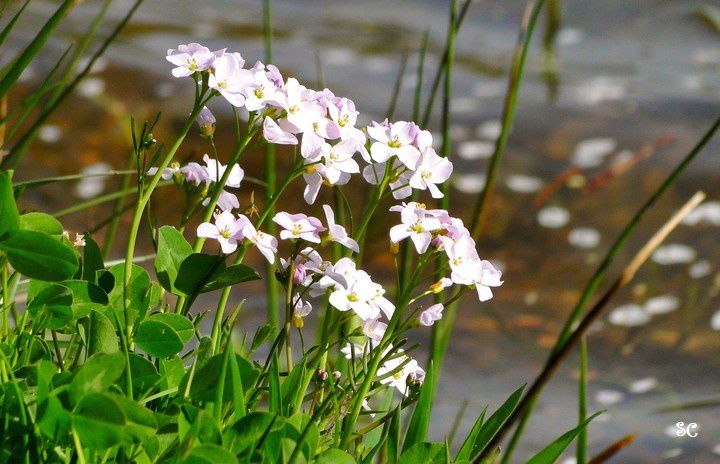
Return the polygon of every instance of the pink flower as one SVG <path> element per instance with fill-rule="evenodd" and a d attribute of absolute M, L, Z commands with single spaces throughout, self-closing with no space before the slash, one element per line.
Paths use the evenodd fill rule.
<path fill-rule="evenodd" d="M 389 209 L 401 213 L 401 224 L 394 226 L 390 229 L 390 236 L 392 243 L 398 243 L 408 237 L 412 240 L 418 253 L 422 254 L 426 252 L 432 240 L 433 236 L 432 232 L 441 229 L 442 225 L 439 219 L 431 215 L 423 208 L 418 207 L 418 203 L 413 202 L 404 206 L 395 206 Z"/>
<path fill-rule="evenodd" d="M 269 263 L 273 263 L 275 260 L 275 254 L 277 251 L 277 239 L 271 235 L 257 230 L 249 219 L 243 215 L 239 215 L 237 222 L 237 224 L 240 228 L 240 233 L 243 238 L 256 246 L 260 252 L 266 258 Z"/>
<path fill-rule="evenodd" d="M 169 49 L 166 58 L 168 61 L 176 66 L 172 71 L 173 76 L 178 78 L 190 76 L 196 72 L 204 71 L 212 66 L 216 58 L 216 54 L 212 52 L 206 47 L 196 43 L 191 43 L 186 45 L 179 45 L 177 49 Z"/>
<path fill-rule="evenodd" d="M 268 116 L 266 116 L 263 125 L 263 135 L 268 142 L 276 144 L 291 145 L 296 145 L 298 142 L 297 137 L 291 133 L 282 129 L 273 119 Z"/>
<path fill-rule="evenodd" d="M 444 309 L 443 305 L 438 303 L 431 306 L 426 309 L 420 313 L 419 318 L 420 323 L 425 326 L 433 326 L 434 322 L 440 320 L 442 317 L 442 313 Z"/>
<path fill-rule="evenodd" d="M 213 64 L 214 71 L 209 77 L 208 86 L 217 91 L 232 105 L 238 107 L 242 107 L 246 101 L 243 92 L 253 81 L 252 72 L 242 68 L 244 61 L 237 52 L 232 54 L 226 54 L 216 60 Z"/>
<path fill-rule="evenodd" d="M 206 169 L 208 177 L 211 182 L 219 182 L 223 176 L 228 166 L 222 164 L 217 160 L 212 159 L 206 154 L 203 158 L 206 165 Z M 239 187 L 244 177 L 244 170 L 239 165 L 235 164 L 232 167 L 227 179 L 226 186 L 235 188 Z"/>
<path fill-rule="evenodd" d="M 212 113 L 207 107 L 203 107 L 202 109 L 196 118 L 196 121 L 200 129 L 201 135 L 205 137 L 212 137 L 214 134 L 216 126 L 216 119 Z"/>
<path fill-rule="evenodd" d="M 319 232 L 326 230 L 322 225 L 319 219 L 300 213 L 296 214 L 290 214 L 286 212 L 280 212 L 273 217 L 273 221 L 285 229 L 280 232 L 280 238 L 284 240 L 291 239 L 302 239 L 314 243 L 321 243 Z"/>

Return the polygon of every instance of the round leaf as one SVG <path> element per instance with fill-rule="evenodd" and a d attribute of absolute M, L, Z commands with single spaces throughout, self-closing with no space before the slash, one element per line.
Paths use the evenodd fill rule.
<path fill-rule="evenodd" d="M 42 233 L 31 231 L 18 230 L 9 234 L 7 238 L 0 242 L 0 248 L 6 251 L 9 261 L 16 270 L 30 278 L 51 281 L 60 281 L 68 279 L 74 276 L 78 268 L 78 259 L 73 250 L 50 236 Z"/>
<path fill-rule="evenodd" d="M 148 320 L 141 323 L 135 335 L 134 339 L 138 346 L 149 355 L 160 358 L 165 358 L 179 353 L 184 347 L 182 340 L 176 331 L 169 325 L 163 322 L 154 320 Z"/>
<path fill-rule="evenodd" d="M 20 229 L 39 232 L 50 235 L 55 235 L 59 236 L 63 234 L 64 229 L 61 223 L 54 217 L 44 213 L 36 212 L 32 212 L 21 215 L 19 218 L 19 223 Z"/>
<path fill-rule="evenodd" d="M 183 344 L 187 343 L 191 339 L 194 334 L 194 326 L 191 321 L 182 315 L 170 313 L 154 313 L 147 320 L 154 321 L 158 321 L 166 324 L 173 328 L 180 338 Z"/>

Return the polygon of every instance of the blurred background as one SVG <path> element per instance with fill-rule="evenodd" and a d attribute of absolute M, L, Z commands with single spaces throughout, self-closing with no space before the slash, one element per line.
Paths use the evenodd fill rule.
<path fill-rule="evenodd" d="M 479 252 L 503 269 L 505 284 L 487 304 L 469 298 L 462 303 L 435 407 L 434 438 L 443 439 L 461 410 L 461 436 L 487 403 L 495 408 L 512 390 L 534 378 L 588 278 L 627 221 L 720 114 L 720 8 L 718 1 L 648 0 L 563 1 L 551 52 L 542 48 L 547 20 L 542 17 L 529 56 L 514 127 Z M 639 437 L 612 462 L 706 463 L 720 460 L 720 297 L 720 140 L 713 141 L 666 196 L 652 209 L 611 272 L 612 277 L 666 218 L 698 189 L 705 190 L 709 199 L 678 228 L 613 303 L 589 336 L 589 410 L 608 410 L 589 426 L 591 456 L 631 432 Z M 163 111 L 156 137 L 168 142 L 192 104 L 191 82 L 171 78 L 166 50 L 191 41 L 239 51 L 250 65 L 263 57 L 261 1 L 238 0 L 146 0 L 122 35 L 72 96 L 44 127 L 16 174 L 17 180 L 127 168 L 129 118 L 148 119 Z M 410 119 L 420 43 L 425 30 L 429 33 L 425 96 L 444 48 L 449 2 L 425 0 L 281 1 L 271 1 L 274 31 L 273 62 L 286 75 L 295 75 L 310 88 L 324 86 L 355 101 L 365 123 L 384 119 L 405 54 L 407 60 L 394 119 Z M 484 183 L 484 175 L 498 135 L 509 66 L 526 2 L 518 0 L 486 0 L 473 2 L 459 34 L 452 100 L 453 213 L 467 216 Z M 515 457 L 518 462 L 576 423 L 578 355 L 571 357 L 546 389 Z M 64 49 L 88 27 L 102 2 L 88 0 L 73 11 L 40 60 L 22 78 L 23 86 L 10 103 L 19 102 L 48 72 Z M 95 179 L 28 191 L 23 207 L 52 213 L 118 189 L 118 181 Z M 21 47 L 52 12 L 54 1 L 33 1 L 7 48 Z M 388 278 L 387 225 L 380 222 L 370 238 L 373 248 L 366 265 L 371 274 Z M 247 286 L 234 296 L 247 299 L 241 330 L 251 330 L 264 316 L 262 287 Z M 109 216 L 112 203 L 62 219 L 74 232 L 94 228 Z M 170 188 L 157 195 L 151 208 L 158 222 L 177 221 L 177 194 Z M 217 114 L 220 157 L 231 141 L 229 108 L 218 101 L 211 108 Z M 106 35 L 132 4 L 126 0 L 114 0 L 99 36 Z M 191 138 L 178 157 L 199 159 L 208 147 L 200 138 Z M 675 436 L 675 422 L 698 423 L 697 438 Z M 263 162 L 259 155 L 244 162 L 246 174 L 262 177 Z M 428 330 L 418 330 L 410 336 L 427 347 Z M 287 209 L 298 210 L 302 201 L 299 190 Z M 439 128 L 439 103 L 429 129 Z M 124 242 L 121 223 L 118 246 Z M 246 201 L 253 186 L 245 186 Z"/>

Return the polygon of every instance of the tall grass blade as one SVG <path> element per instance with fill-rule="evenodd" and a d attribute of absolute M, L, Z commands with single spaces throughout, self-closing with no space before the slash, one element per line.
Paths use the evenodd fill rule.
<path fill-rule="evenodd" d="M 563 452 L 572 442 L 581 430 L 585 429 L 590 422 L 602 412 L 598 412 L 588 418 L 578 426 L 559 437 L 552 443 L 527 461 L 527 464 L 550 464 L 555 462 Z"/>
<path fill-rule="evenodd" d="M 474 441 L 470 455 L 475 456 L 479 455 L 487 450 L 488 446 L 496 435 L 516 409 L 521 399 L 522 395 L 525 390 L 525 384 L 510 395 L 506 401 L 489 417 L 487 421 L 482 424 L 481 428 Z"/>
<path fill-rule="evenodd" d="M 578 404 L 578 423 L 581 424 L 587 419 L 587 342 L 586 337 L 582 337 L 580 344 L 580 370 L 578 384 L 579 395 Z M 586 464 L 587 460 L 587 428 L 582 428 L 579 432 L 577 442 L 576 458 L 577 464 Z"/>
<path fill-rule="evenodd" d="M 485 185 L 476 202 L 469 228 L 476 239 L 480 236 L 488 210 L 496 181 L 499 165 L 505 150 L 510 133 L 511 133 L 517 107 L 517 103 L 527 56 L 530 44 L 537 20 L 545 0 L 531 0 L 526 7 L 522 22 L 509 76 L 508 90 L 506 96 L 503 111 L 501 132 L 496 142 L 494 151 L 489 164 Z"/>
<path fill-rule="evenodd" d="M 26 0 L 25 2 L 8 23 L 0 32 L 0 46 L 2 45 L 13 29 L 15 25 L 19 19 L 22 15 L 31 0 Z M 3 8 L 9 4 L 11 2 L 8 2 L 3 5 Z"/>
<path fill-rule="evenodd" d="M 34 38 L 13 62 L 9 64 L 0 82 L 0 97 L 5 96 L 12 86 L 15 83 L 22 73 L 42 49 L 50 36 L 58 26 L 63 19 L 74 5 L 75 0 L 65 0 L 58 8 Z"/>
<path fill-rule="evenodd" d="M 456 461 L 469 460 L 472 456 L 473 447 L 482 428 L 487 411 L 487 407 L 485 407 L 471 429 L 455 457 Z"/>

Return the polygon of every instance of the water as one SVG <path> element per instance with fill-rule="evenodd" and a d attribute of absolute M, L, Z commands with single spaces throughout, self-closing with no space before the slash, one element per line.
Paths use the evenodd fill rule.
<path fill-rule="evenodd" d="M 534 378 L 581 289 L 625 223 L 720 113 L 720 37 L 693 15 L 698 2 L 649 0 L 633 2 L 610 0 L 602 2 L 567 2 L 553 67 L 548 67 L 538 45 L 531 49 L 516 122 L 508 147 L 484 238 L 479 245 L 482 255 L 503 265 L 506 282 L 490 303 L 463 302 L 434 412 L 441 418 L 432 435 L 441 440 L 464 399 L 469 403 L 461 434 L 486 404 L 496 407 L 512 389 Z M 608 410 L 590 426 L 591 455 L 631 432 L 639 437 L 612 462 L 716 462 L 720 433 L 716 407 L 669 413 L 656 412 L 660 407 L 718 396 L 719 376 L 718 220 L 711 205 L 707 216 L 680 226 L 631 284 L 615 298 L 589 338 L 589 410 Z M 73 173 L 105 163 L 124 169 L 128 155 L 126 129 L 130 112 L 141 120 L 161 108 L 164 114 L 157 138 L 166 140 L 190 105 L 190 83 L 172 80 L 163 52 L 181 42 L 202 41 L 211 46 L 238 49 L 250 63 L 262 56 L 259 2 L 220 0 L 189 4 L 167 0 L 152 0 L 146 4 L 90 82 L 51 119 L 17 175 L 26 178 Z M 351 2 L 315 1 L 274 1 L 274 64 L 312 86 L 322 81 L 337 94 L 351 96 L 367 118 L 382 119 L 404 48 L 410 48 L 409 65 L 396 117 L 409 118 L 417 50 L 423 31 L 431 33 L 427 69 L 434 70 L 444 43 L 446 2 L 415 0 L 382 1 L 358 0 Z M 456 206 L 473 204 L 487 168 L 487 148 L 496 136 L 506 77 L 524 1 L 490 0 L 474 3 L 459 38 L 452 107 L 456 177 L 451 195 Z M 516 455 L 518 461 L 573 426 L 577 399 L 577 356 L 571 357 L 548 386 Z M 678 206 L 700 188 L 716 203 L 720 197 L 719 141 L 714 141 L 647 217 L 610 273 L 611 277 Z M 45 187 L 25 194 L 25 206 L 53 212 L 77 201 L 81 195 L 112 191 L 115 180 L 101 184 Z M 98 6 L 91 2 L 71 14 L 69 26 L 51 45 L 56 52 L 86 24 Z M 670 142 L 628 167 L 624 174 L 605 181 L 602 172 L 663 137 Z M 104 219 L 109 211 L 99 208 L 66 218 L 68 226 L 81 231 Z M 159 219 L 174 220 L 175 198 L 166 195 L 152 206 Z M 548 198 L 545 186 L 575 165 L 582 170 Z M 698 438 L 669 436 L 677 421 L 699 423 Z M 192 138 L 179 156 L 199 158 L 208 147 Z M 37 25 L 51 2 L 32 2 L 29 25 Z M 373 274 L 383 275 L 388 259 L 381 253 L 367 264 Z M 248 300 L 248 325 L 257 322 L 263 299 Z M 372 236 L 375 252 L 385 250 L 388 239 L 379 232 Z M 129 2 L 116 0 L 110 15 L 119 19 Z M 262 172 L 260 159 L 248 160 L 246 172 Z M 31 73 L 40 77 L 52 62 L 49 56 Z M 427 329 L 410 334 L 427 345 Z"/>

